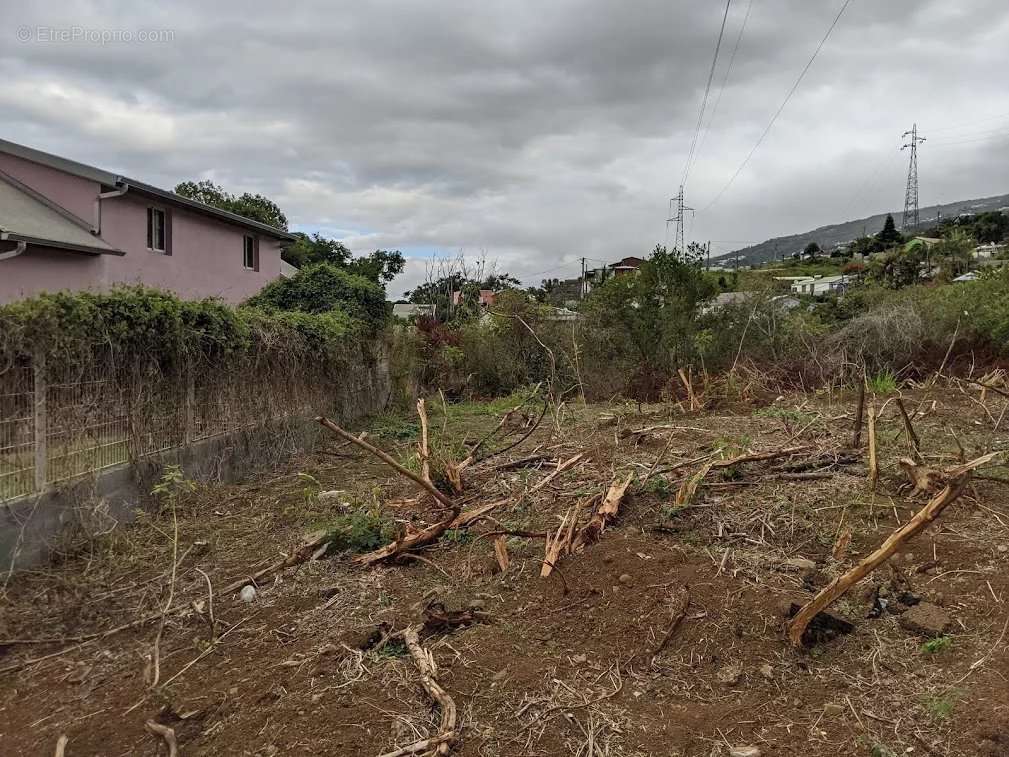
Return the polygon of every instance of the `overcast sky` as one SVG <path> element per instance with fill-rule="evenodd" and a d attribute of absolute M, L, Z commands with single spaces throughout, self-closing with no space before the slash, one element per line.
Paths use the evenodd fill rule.
<path fill-rule="evenodd" d="M 259 191 L 280 203 L 294 228 L 340 237 L 355 253 L 397 247 L 410 257 L 408 270 L 389 290 L 394 297 L 421 280 L 431 255 L 485 257 L 528 282 L 577 275 L 581 255 L 601 262 L 646 252 L 665 239 L 667 207 L 683 173 L 725 5 L 719 0 L 481 0 L 385 0 L 378 2 L 47 2 L 0 1 L 7 39 L 0 47 L 0 136 L 170 188 L 183 179 L 212 179 L 234 192 Z M 902 207 L 907 153 L 899 153 L 900 134 L 915 121 L 928 140 L 920 151 L 921 205 L 1009 192 L 1009 5 L 1003 0 L 853 0 L 798 90 L 751 161 L 720 200 L 688 222 L 688 238 L 712 241 L 716 254 L 777 235 Z M 687 204 L 705 209 L 743 161 L 833 20 L 842 0 L 754 0 L 724 91 L 722 84 L 749 2 L 732 1 L 699 148 L 687 185 Z M 164 41 L 105 41 L 98 36 L 165 30 Z"/>

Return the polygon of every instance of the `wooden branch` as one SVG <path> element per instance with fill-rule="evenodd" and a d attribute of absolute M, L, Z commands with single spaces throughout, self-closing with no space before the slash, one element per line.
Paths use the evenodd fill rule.
<path fill-rule="evenodd" d="M 701 482 L 713 466 L 712 462 L 707 462 L 691 477 L 683 480 L 675 498 L 675 507 L 686 507 L 691 504 L 696 494 L 698 488 Z"/>
<path fill-rule="evenodd" d="M 575 516 L 570 507 L 563 517 L 558 527 L 555 535 L 551 536 L 548 530 L 545 546 L 545 556 L 541 566 L 541 577 L 549 577 L 565 548 L 570 548 L 570 538 L 572 533 Z"/>
<path fill-rule="evenodd" d="M 868 419 L 868 475 L 870 491 L 875 491 L 878 481 L 878 477 L 879 473 L 878 468 L 876 429 L 875 401 L 871 399 L 869 408 Z"/>
<path fill-rule="evenodd" d="M 535 492 L 542 488 L 551 482 L 559 475 L 579 462 L 585 457 L 585 453 L 579 453 L 565 461 L 558 463 L 557 468 L 531 488 L 529 492 Z"/>
<path fill-rule="evenodd" d="M 65 753 L 66 747 L 69 741 L 69 737 L 65 734 L 62 734 L 58 739 L 54 754 L 54 757 L 64 757 Z"/>
<path fill-rule="evenodd" d="M 588 545 L 597 541 L 605 529 L 618 513 L 621 502 L 633 478 L 633 474 L 629 474 L 626 480 L 622 482 L 618 480 L 613 481 L 603 501 L 589 521 L 578 533 L 573 541 L 571 551 L 580 552 Z"/>
<path fill-rule="evenodd" d="M 863 422 L 865 403 L 865 382 L 864 379 L 859 382 L 859 390 L 855 417 L 854 422 L 852 441 L 852 449 L 859 449 L 861 445 L 861 434 Z"/>
<path fill-rule="evenodd" d="M 429 484 L 433 486 L 430 473 L 430 453 L 428 439 L 428 420 L 425 405 L 425 400 L 421 398 L 417 400 L 417 412 L 419 417 L 421 428 L 421 433 L 419 445 L 419 456 L 421 464 L 421 477 Z"/>
<path fill-rule="evenodd" d="M 677 371 L 678 375 L 686 390 L 691 412 L 700 408 L 700 404 L 697 400 L 691 382 L 686 373 L 682 368 L 678 368 Z"/>
<path fill-rule="evenodd" d="M 318 416 L 316 421 L 345 440 L 357 445 L 379 458 L 397 472 L 414 482 L 447 508 L 454 509 L 455 505 L 452 499 L 440 491 L 431 483 L 401 465 L 385 452 L 377 448 L 366 441 L 354 436 L 323 416 Z"/>
<path fill-rule="evenodd" d="M 910 418 L 903 403 L 901 397 L 896 397 L 896 403 L 902 419 L 907 440 L 914 456 L 919 462 L 922 460 L 920 449 L 920 440 L 914 429 Z"/>
<path fill-rule="evenodd" d="M 677 603 L 674 609 L 672 619 L 662 640 L 657 646 L 653 652 L 653 657 L 661 653 L 667 646 L 675 634 L 680 624 L 684 618 L 690 602 L 690 594 L 688 586 L 684 586 Z"/>
<path fill-rule="evenodd" d="M 327 530 L 319 530 L 308 535 L 304 541 L 287 557 L 279 560 L 251 575 L 240 578 L 225 586 L 221 591 L 225 594 L 229 594 L 240 589 L 246 585 L 256 583 L 261 579 L 287 568 L 295 566 L 308 560 L 316 550 L 327 542 L 329 536 Z"/>
<path fill-rule="evenodd" d="M 509 555 L 508 555 L 506 539 L 502 533 L 495 537 L 493 546 L 496 560 L 502 573 L 506 572 L 510 565 Z"/>
<path fill-rule="evenodd" d="M 145 724 L 148 731 L 154 735 L 163 739 L 168 747 L 169 753 L 169 757 L 177 757 L 178 751 L 175 733 L 173 729 L 158 723 L 152 720 L 148 720 Z"/>
<path fill-rule="evenodd" d="M 811 448 L 807 444 L 802 446 L 790 447 L 767 452 L 755 453 L 746 453 L 733 458 L 712 463 L 711 467 L 718 469 L 734 466 L 743 463 L 769 460 L 792 455 L 807 451 Z"/>
<path fill-rule="evenodd" d="M 486 443 L 490 441 L 506 424 L 513 415 L 518 412 L 534 397 L 538 394 L 542 382 L 535 386 L 531 392 L 520 404 L 509 410 L 505 413 L 496 427 L 476 443 L 470 450 L 466 458 L 458 465 L 461 471 L 478 460 L 477 455 Z"/>
<path fill-rule="evenodd" d="M 942 511 L 959 497 L 968 483 L 972 470 L 992 460 L 1000 453 L 996 452 L 980 457 L 950 472 L 947 486 L 930 501 L 903 526 L 891 534 L 880 547 L 850 570 L 832 581 L 797 613 L 790 624 L 789 637 L 794 646 L 801 647 L 803 635 L 807 626 L 818 613 L 824 610 L 866 576 L 885 562 L 909 540 L 918 534 L 936 519 Z"/>
<path fill-rule="evenodd" d="M 1009 391 L 1007 391 L 987 383 L 975 379 L 967 378 L 964 380 L 982 387 L 983 388 L 996 393 L 1004 397 L 1009 398 Z"/>
<path fill-rule="evenodd" d="M 381 757 L 402 757 L 413 754 L 429 753 L 437 755 L 445 755 L 449 753 L 458 736 L 456 729 L 457 711 L 453 700 L 437 681 L 437 667 L 432 654 L 420 645 L 418 627 L 412 626 L 403 631 L 402 638 L 411 654 L 419 674 L 421 684 L 428 695 L 441 709 L 439 732 L 435 737 L 423 739 L 405 747 L 381 755 Z"/>

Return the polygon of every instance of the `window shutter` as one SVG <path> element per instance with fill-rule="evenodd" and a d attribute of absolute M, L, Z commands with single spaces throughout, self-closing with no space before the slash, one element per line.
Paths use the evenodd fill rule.
<path fill-rule="evenodd" d="M 165 255 L 172 255 L 172 213 L 171 209 L 165 209 L 163 217 L 164 221 L 164 225 Z"/>
<path fill-rule="evenodd" d="M 260 263 L 259 254 L 260 250 L 259 243 L 259 237 L 255 236 L 253 242 L 253 266 L 254 270 L 258 272 L 260 269 Z"/>

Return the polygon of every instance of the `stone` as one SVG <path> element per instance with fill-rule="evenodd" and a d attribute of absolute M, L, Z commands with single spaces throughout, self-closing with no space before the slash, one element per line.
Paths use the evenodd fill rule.
<path fill-rule="evenodd" d="M 844 708 L 842 705 L 835 703 L 829 703 L 824 705 L 823 710 L 824 716 L 836 716 L 841 714 L 844 712 Z"/>
<path fill-rule="evenodd" d="M 251 585 L 246 585 L 241 590 L 239 595 L 241 600 L 246 603 L 250 603 L 254 601 L 256 597 L 256 589 Z"/>
<path fill-rule="evenodd" d="M 486 605 L 486 601 L 482 599 L 473 599 L 468 602 L 468 609 L 480 611 L 485 609 Z"/>
<path fill-rule="evenodd" d="M 732 747 L 729 752 L 729 757 L 761 757 L 762 753 L 758 747 L 754 746 L 739 746 L 735 747 Z"/>
<path fill-rule="evenodd" d="M 787 568 L 789 568 L 803 572 L 813 572 L 816 568 L 816 563 L 812 560 L 805 558 L 798 557 L 787 560 L 783 565 Z"/>
<path fill-rule="evenodd" d="M 717 672 L 716 677 L 719 682 L 726 685 L 735 685 L 740 681 L 743 672 L 742 665 L 738 663 L 733 663 L 722 668 Z"/>
<path fill-rule="evenodd" d="M 632 583 L 633 579 L 630 574 L 624 573 L 619 576 L 619 580 L 621 584 L 628 585 Z"/>
<path fill-rule="evenodd" d="M 774 670 L 772 664 L 766 663 L 760 666 L 760 672 L 762 676 L 769 680 L 774 677 Z"/>
<path fill-rule="evenodd" d="M 317 496 L 318 504 L 343 509 L 347 507 L 345 499 L 345 491 L 339 490 L 321 491 Z"/>
<path fill-rule="evenodd" d="M 899 624 L 906 630 L 912 633 L 930 637 L 942 636 L 951 624 L 951 618 L 940 606 L 927 602 L 921 602 L 903 613 L 899 618 Z"/>

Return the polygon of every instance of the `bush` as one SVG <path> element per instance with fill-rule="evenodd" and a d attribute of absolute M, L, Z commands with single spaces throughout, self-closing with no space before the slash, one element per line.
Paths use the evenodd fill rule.
<path fill-rule="evenodd" d="M 386 322 L 391 311 L 385 299 L 384 290 L 376 283 L 328 263 L 318 263 L 304 268 L 291 278 L 281 278 L 270 283 L 260 292 L 247 301 L 248 306 L 274 311 L 291 311 L 314 314 L 333 313 L 361 321 L 373 328 L 378 328 Z"/>

